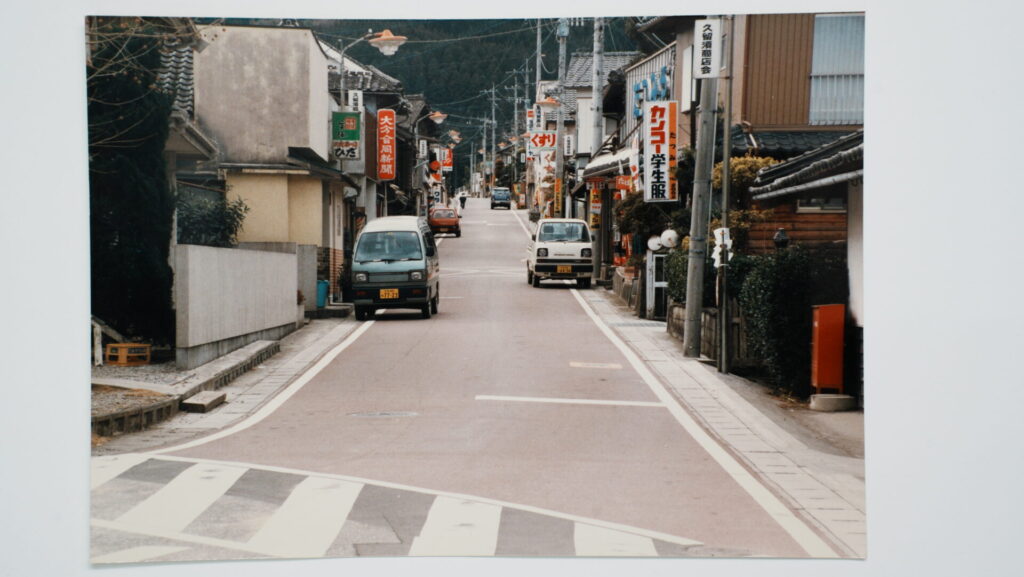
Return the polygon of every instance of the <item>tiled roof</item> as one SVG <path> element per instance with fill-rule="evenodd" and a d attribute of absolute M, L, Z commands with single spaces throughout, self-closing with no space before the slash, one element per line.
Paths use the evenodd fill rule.
<path fill-rule="evenodd" d="M 781 161 L 792 158 L 830 143 L 851 133 L 847 131 L 758 131 L 746 135 L 748 142 L 748 150 L 754 155 L 771 157 Z"/>
<path fill-rule="evenodd" d="M 374 67 L 367 65 L 361 65 L 367 70 L 346 70 L 345 86 L 346 90 L 360 90 L 368 92 L 397 92 L 402 90 L 402 82 L 385 74 Z M 340 73 L 332 70 L 329 75 L 329 84 L 332 91 L 338 90 L 340 86 Z"/>
<path fill-rule="evenodd" d="M 593 53 L 579 52 L 573 54 L 567 67 L 565 82 L 565 87 L 592 87 L 593 75 Z M 627 52 L 604 52 L 602 63 L 603 75 L 607 82 L 607 77 L 610 72 L 629 65 L 641 58 L 643 53 L 632 51 Z"/>
<path fill-rule="evenodd" d="M 782 163 L 762 169 L 756 177 L 751 193 L 759 195 L 765 195 L 839 173 L 848 173 L 863 169 L 863 129 L 841 137 Z"/>
<path fill-rule="evenodd" d="M 191 117 L 194 112 L 194 99 L 193 50 L 191 46 L 172 38 L 164 43 L 160 55 L 160 67 L 157 72 L 157 86 L 159 90 L 171 96 L 173 100 L 172 106 L 173 110 L 181 111 Z"/>

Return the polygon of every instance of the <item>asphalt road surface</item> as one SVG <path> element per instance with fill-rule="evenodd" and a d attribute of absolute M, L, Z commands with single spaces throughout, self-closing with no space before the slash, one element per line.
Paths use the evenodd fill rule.
<path fill-rule="evenodd" d="M 529 224 L 525 211 L 489 210 L 487 199 L 470 199 L 463 213 L 462 238 L 444 237 L 440 244 L 441 269 L 439 314 L 425 321 L 417 311 L 381 311 L 351 336 L 343 350 L 293 394 L 278 398 L 272 413 L 231 435 L 118 465 L 121 474 L 93 494 L 94 534 L 94 562 L 368 555 L 685 556 L 832 556 L 810 529 L 769 495 L 725 450 L 685 423 L 681 408 L 670 403 L 596 323 L 571 282 L 546 282 L 539 288 L 528 286 L 525 261 Z"/>

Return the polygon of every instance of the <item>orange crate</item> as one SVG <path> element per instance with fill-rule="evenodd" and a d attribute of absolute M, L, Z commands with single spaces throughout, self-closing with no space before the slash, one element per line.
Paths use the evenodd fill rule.
<path fill-rule="evenodd" d="M 105 356 L 105 362 L 111 365 L 130 366 L 145 365 L 150 363 L 151 353 L 151 345 L 147 344 L 133 343 L 113 343 L 106 345 Z"/>

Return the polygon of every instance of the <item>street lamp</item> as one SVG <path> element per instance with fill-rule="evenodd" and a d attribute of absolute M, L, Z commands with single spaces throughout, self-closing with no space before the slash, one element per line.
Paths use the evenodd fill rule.
<path fill-rule="evenodd" d="M 340 65 L 340 94 L 342 101 L 342 106 L 345 106 L 345 67 L 344 56 L 346 51 L 360 42 L 367 41 L 379 50 L 383 55 L 388 56 L 395 54 L 397 50 L 407 39 L 407 37 L 393 35 L 390 30 L 385 30 L 377 34 L 370 30 L 366 34 L 341 48 L 339 57 Z"/>

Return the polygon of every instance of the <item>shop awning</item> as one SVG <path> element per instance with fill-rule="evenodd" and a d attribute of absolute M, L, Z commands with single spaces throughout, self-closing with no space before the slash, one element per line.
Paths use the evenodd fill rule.
<path fill-rule="evenodd" d="M 631 151 L 629 148 L 623 148 L 617 152 L 601 154 L 595 158 L 584 168 L 583 179 L 600 176 L 624 175 L 629 173 L 629 166 Z"/>

